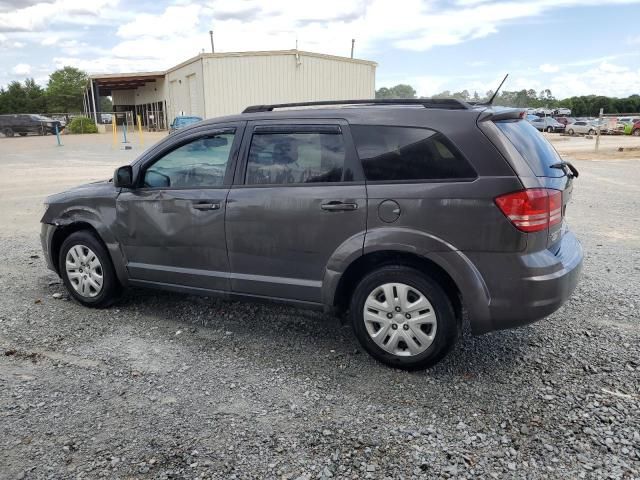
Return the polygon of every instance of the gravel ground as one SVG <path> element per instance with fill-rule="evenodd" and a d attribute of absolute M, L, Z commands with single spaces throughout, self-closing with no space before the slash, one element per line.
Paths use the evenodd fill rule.
<path fill-rule="evenodd" d="M 640 160 L 575 161 L 581 172 L 568 213 L 570 225 L 583 242 L 586 253 L 584 277 L 572 299 L 552 317 L 525 328 L 462 339 L 450 356 L 432 370 L 410 374 L 381 366 L 360 350 L 349 328 L 333 317 L 286 307 L 236 303 L 135 289 L 110 310 L 92 311 L 71 303 L 57 277 L 46 270 L 40 252 L 35 213 L 32 228 L 5 227 L 0 239 L 0 478 L 487 478 L 640 478 L 640 164 Z M 0 199 L 0 211 L 9 205 L 7 197 Z"/>

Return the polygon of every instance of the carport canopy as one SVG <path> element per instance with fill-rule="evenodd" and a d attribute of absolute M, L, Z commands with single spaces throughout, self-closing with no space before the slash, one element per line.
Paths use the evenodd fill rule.
<path fill-rule="evenodd" d="M 99 87 L 100 95 L 109 96 L 113 90 L 126 90 L 135 89 L 143 86 L 148 83 L 164 78 L 165 73 L 160 71 L 155 72 L 129 73 L 90 75 L 90 81 L 93 81 L 95 86 Z"/>

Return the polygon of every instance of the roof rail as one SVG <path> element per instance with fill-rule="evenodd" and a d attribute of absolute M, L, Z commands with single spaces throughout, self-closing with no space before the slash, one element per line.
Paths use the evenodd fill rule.
<path fill-rule="evenodd" d="M 420 105 L 426 108 L 453 109 L 456 110 L 469 109 L 470 105 L 458 99 L 358 99 L 354 100 L 341 100 L 323 101 L 260 105 L 248 106 L 242 113 L 270 112 L 275 109 L 299 107 L 316 106 L 347 105 Z"/>

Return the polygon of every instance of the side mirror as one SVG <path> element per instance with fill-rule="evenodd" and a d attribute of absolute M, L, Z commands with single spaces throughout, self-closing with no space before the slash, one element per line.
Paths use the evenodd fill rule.
<path fill-rule="evenodd" d="M 117 168 L 115 171 L 113 180 L 115 188 L 134 188 L 133 170 L 131 165 L 128 165 Z"/>

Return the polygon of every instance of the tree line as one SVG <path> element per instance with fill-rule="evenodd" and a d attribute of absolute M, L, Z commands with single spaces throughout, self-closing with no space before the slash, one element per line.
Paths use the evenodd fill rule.
<path fill-rule="evenodd" d="M 70 66 L 66 66 L 50 74 L 46 87 L 44 88 L 37 84 L 33 78 L 28 78 L 23 82 L 13 81 L 5 88 L 0 88 L 0 114 L 29 113 L 45 114 L 50 113 L 78 113 L 84 111 L 83 98 L 83 91 L 87 83 L 88 77 L 86 72 Z M 103 96 L 99 110 L 104 111 L 111 111 L 111 102 Z"/>
<path fill-rule="evenodd" d="M 501 91 L 496 97 L 493 104 L 508 107 L 547 108 L 551 109 L 560 108 L 569 108 L 574 116 L 597 116 L 601 107 L 606 114 L 616 113 L 635 113 L 640 112 L 640 95 L 636 94 L 623 98 L 593 95 L 581 96 L 575 96 L 559 100 L 555 98 L 549 89 L 545 89 L 538 92 L 532 89 L 516 91 Z M 469 102 L 481 102 L 486 101 L 493 96 L 493 91 L 488 91 L 482 96 L 475 90 L 472 94 L 467 90 L 452 92 L 447 90 L 430 97 L 419 97 L 423 98 L 454 98 Z M 409 85 L 400 84 L 390 88 L 382 87 L 376 91 L 376 98 L 418 98 L 415 89 Z"/>

